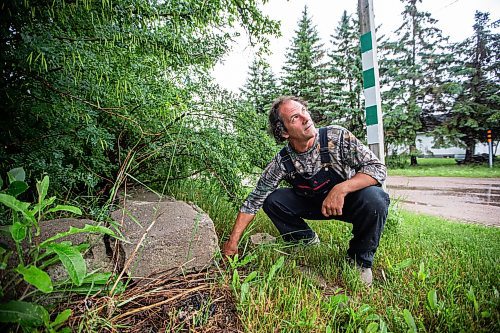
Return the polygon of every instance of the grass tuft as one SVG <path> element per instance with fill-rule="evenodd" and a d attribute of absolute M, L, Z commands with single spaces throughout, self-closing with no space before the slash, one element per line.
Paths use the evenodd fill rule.
<path fill-rule="evenodd" d="M 346 262 L 345 255 L 351 235 L 351 224 L 335 221 L 310 221 L 310 225 L 319 235 L 322 244 L 308 247 L 288 245 L 282 242 L 257 246 L 250 243 L 249 237 L 252 233 L 265 232 L 278 237 L 277 231 L 265 214 L 259 213 L 240 241 L 240 257 L 221 273 L 221 285 L 230 285 L 242 325 L 247 332 L 367 332 L 397 332 L 413 330 L 432 332 L 489 332 L 500 331 L 499 263 L 500 259 L 500 229 L 448 221 L 444 219 L 407 212 L 391 205 L 388 221 L 373 266 L 374 282 L 372 289 L 364 287 L 355 269 Z M 225 241 L 231 229 L 237 209 L 222 199 L 215 199 L 209 184 L 197 185 L 191 182 L 171 191 L 176 197 L 193 201 L 208 212 L 215 222 L 221 243 Z"/>
<path fill-rule="evenodd" d="M 458 165 L 453 158 L 418 158 L 418 166 L 407 166 L 403 168 L 392 168 L 387 171 L 390 176 L 416 176 L 439 177 L 458 177 L 481 178 L 496 178 L 500 177 L 500 163 L 496 162 L 493 166 L 493 168 L 489 168 L 488 163 L 469 165 Z"/>

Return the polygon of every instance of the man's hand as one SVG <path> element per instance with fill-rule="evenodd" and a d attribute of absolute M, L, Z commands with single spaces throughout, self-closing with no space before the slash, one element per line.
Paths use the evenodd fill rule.
<path fill-rule="evenodd" d="M 341 183 L 337 185 L 332 188 L 327 196 L 324 200 L 322 206 L 322 213 L 325 217 L 342 215 L 342 209 L 344 204 L 344 200 L 347 193 Z"/>
<path fill-rule="evenodd" d="M 223 254 L 227 256 L 232 256 L 238 254 L 238 248 L 237 244 L 234 244 L 230 241 L 228 241 L 224 243 L 223 250 Z"/>
<path fill-rule="evenodd" d="M 236 255 L 238 252 L 238 243 L 244 231 L 249 224 L 253 219 L 255 215 L 239 212 L 234 225 L 230 236 L 228 241 L 224 245 L 222 251 L 224 255 L 229 256 Z"/>
<path fill-rule="evenodd" d="M 327 196 L 323 202 L 322 207 L 322 213 L 325 217 L 342 215 L 342 208 L 343 210 L 345 196 L 348 194 L 378 183 L 374 178 L 366 174 L 362 173 L 356 173 L 351 179 L 347 180 L 336 185 L 332 188 Z"/>

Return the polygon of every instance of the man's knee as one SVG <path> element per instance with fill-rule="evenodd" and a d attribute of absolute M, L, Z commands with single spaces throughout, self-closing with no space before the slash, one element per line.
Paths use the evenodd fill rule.
<path fill-rule="evenodd" d="M 380 187 L 376 186 L 371 186 L 358 191 L 356 198 L 357 203 L 355 208 L 360 209 L 366 212 L 371 212 L 379 214 L 386 215 L 390 201 L 388 194 Z"/>
<path fill-rule="evenodd" d="M 263 208 L 264 212 L 268 213 L 269 211 L 279 205 L 281 197 L 280 193 L 279 195 L 279 190 L 277 189 L 268 195 L 263 204 Z"/>
<path fill-rule="evenodd" d="M 288 214 L 298 214 L 297 209 L 300 205 L 294 192 L 293 189 L 285 188 L 277 189 L 267 196 L 263 204 L 263 209 L 266 214 L 269 215 L 269 212 L 282 212 Z"/>

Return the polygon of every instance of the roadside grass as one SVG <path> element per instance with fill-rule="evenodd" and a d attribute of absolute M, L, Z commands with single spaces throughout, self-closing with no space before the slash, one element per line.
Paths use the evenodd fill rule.
<path fill-rule="evenodd" d="M 418 176 L 441 177 L 457 177 L 480 178 L 496 178 L 500 177 L 500 164 L 498 159 L 491 169 L 488 164 L 468 165 L 458 165 L 453 158 L 418 158 L 418 166 L 408 166 L 401 168 L 389 169 L 388 174 L 392 176 Z"/>
<path fill-rule="evenodd" d="M 290 246 L 281 242 L 257 246 L 250 244 L 249 235 L 258 232 L 267 232 L 277 237 L 276 229 L 265 215 L 260 212 L 241 240 L 239 257 L 226 261 L 226 268 L 221 270 L 220 282 L 232 288 L 242 322 L 247 332 L 458 332 L 500 332 L 500 296 L 499 291 L 500 229 L 460 223 L 399 210 L 393 205 L 374 264 L 374 286 L 366 289 L 360 281 L 356 270 L 344 260 L 351 233 L 350 224 L 336 221 L 311 221 L 310 224 L 320 236 L 321 244 L 312 247 Z M 214 220 L 222 244 L 230 231 L 237 209 L 213 194 L 210 186 L 186 183 L 171 192 L 179 199 L 192 200 L 205 210 Z"/>

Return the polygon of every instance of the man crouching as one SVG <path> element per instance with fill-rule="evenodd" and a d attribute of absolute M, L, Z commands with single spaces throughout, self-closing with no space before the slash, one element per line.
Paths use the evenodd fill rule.
<path fill-rule="evenodd" d="M 367 285 L 372 284 L 372 273 L 371 268 L 387 216 L 389 201 L 389 196 L 380 186 L 386 178 L 386 168 L 374 154 L 349 131 L 339 126 L 329 126 L 317 130 L 307 109 L 307 103 L 299 98 L 290 96 L 283 96 L 274 101 L 269 114 L 269 124 L 271 132 L 278 142 L 288 141 L 287 145 L 280 151 L 266 167 L 255 188 L 242 205 L 228 241 L 224 244 L 223 251 L 224 255 L 235 255 L 238 250 L 238 243 L 244 231 L 261 207 L 275 225 L 284 240 L 290 242 L 302 242 L 306 244 L 316 244 L 320 242 L 317 235 L 303 219 L 322 220 L 336 219 L 354 224 L 347 254 L 360 269 L 362 281 Z M 282 179 L 290 184 L 292 188 L 277 188 Z"/>

